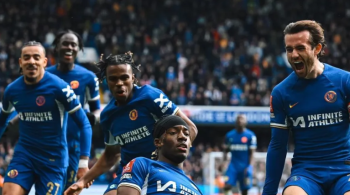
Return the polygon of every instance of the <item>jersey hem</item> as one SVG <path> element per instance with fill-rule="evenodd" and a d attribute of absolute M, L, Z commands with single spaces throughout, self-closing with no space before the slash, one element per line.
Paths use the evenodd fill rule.
<path fill-rule="evenodd" d="M 118 186 L 118 188 L 124 186 L 133 188 L 137 190 L 141 193 L 141 188 L 135 184 L 129 183 L 120 183 Z"/>

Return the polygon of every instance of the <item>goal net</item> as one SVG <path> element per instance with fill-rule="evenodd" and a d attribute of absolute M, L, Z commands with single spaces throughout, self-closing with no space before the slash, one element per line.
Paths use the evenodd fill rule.
<path fill-rule="evenodd" d="M 209 153 L 205 153 L 202 158 L 203 168 L 203 176 L 205 185 L 210 187 L 207 188 L 209 189 L 205 189 L 205 194 L 211 195 L 215 195 L 222 194 L 222 189 L 224 185 L 225 179 L 225 175 L 226 169 L 230 160 L 230 153 L 228 153 L 228 158 L 227 162 L 223 162 L 223 152 L 211 152 Z M 262 193 L 262 189 L 264 185 L 265 178 L 266 172 L 266 153 L 256 152 L 254 154 L 254 161 L 253 184 L 253 188 L 249 191 L 248 195 L 259 195 Z M 294 153 L 287 153 L 285 164 L 282 176 L 280 183 L 280 187 L 279 192 L 281 192 L 286 181 L 290 175 L 291 167 L 291 159 Z"/>

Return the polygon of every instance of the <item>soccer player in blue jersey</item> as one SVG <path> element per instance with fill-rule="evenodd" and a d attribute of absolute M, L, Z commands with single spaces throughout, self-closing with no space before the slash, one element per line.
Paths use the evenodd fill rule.
<path fill-rule="evenodd" d="M 153 134 L 154 144 L 157 147 L 158 161 L 153 160 L 143 157 L 139 157 L 132 160 L 123 168 L 123 172 L 118 187 L 118 195 L 129 195 L 152 194 L 177 194 L 200 195 L 202 194 L 196 185 L 183 171 L 183 161 L 187 158 L 191 144 L 189 128 L 186 122 L 181 118 L 175 115 L 171 115 L 160 119 L 155 125 Z"/>
<path fill-rule="evenodd" d="M 102 111 L 100 121 L 100 125 L 105 135 L 105 141 L 106 145 L 105 150 L 94 166 L 79 180 L 66 191 L 67 194 L 71 194 L 81 191 L 84 186 L 112 167 L 121 156 L 120 168 L 117 172 L 118 177 L 120 177 L 123 168 L 128 162 L 137 157 L 142 157 L 151 158 L 151 154 L 155 149 L 152 136 L 153 128 L 154 123 L 162 116 L 166 114 L 171 115 L 177 115 L 184 119 L 189 127 L 191 141 L 194 140 L 197 134 L 197 128 L 189 118 L 174 104 L 168 98 L 162 91 L 147 85 L 140 87 L 135 85 L 135 76 L 132 69 L 138 70 L 138 66 L 135 65 L 132 57 L 132 53 L 130 52 L 120 55 L 112 55 L 103 60 L 98 63 L 100 70 L 99 77 L 100 81 L 106 78 L 108 86 L 114 97 Z M 109 186 L 105 194 L 117 194 L 116 189 L 121 178 L 116 178 Z"/>
<path fill-rule="evenodd" d="M 226 161 L 228 152 L 232 153 L 231 154 L 231 160 L 227 169 L 226 174 L 227 179 L 224 189 L 226 194 L 230 194 L 232 187 L 236 186 L 238 180 L 240 185 L 240 189 L 243 195 L 247 195 L 248 190 L 252 187 L 253 173 L 253 157 L 255 150 L 257 146 L 257 140 L 254 132 L 246 128 L 247 120 L 245 115 L 239 114 L 236 119 L 236 129 L 230 131 L 226 134 L 225 141 L 224 161 Z"/>
<path fill-rule="evenodd" d="M 41 44 L 32 40 L 23 46 L 21 56 L 19 63 L 24 74 L 9 85 L 5 90 L 2 102 L 3 104 L 2 111 L 0 115 L 0 137 L 6 128 L 5 123 L 9 114 L 15 109 L 20 120 L 19 125 L 20 136 L 16 146 L 14 156 L 8 168 L 3 189 L 3 193 L 9 195 L 23 195 L 28 193 L 34 183 L 36 194 L 61 194 L 65 183 L 66 171 L 68 164 L 68 154 L 66 138 L 66 121 L 68 112 L 82 131 L 81 138 L 85 140 L 81 142 L 83 150 L 80 152 L 86 156 L 89 156 L 91 141 L 91 126 L 74 92 L 68 84 L 58 77 L 45 71 L 47 60 L 45 56 L 45 50 Z"/>
<path fill-rule="evenodd" d="M 47 68 L 46 71 L 56 75 L 68 83 L 74 91 L 77 97 L 83 106 L 88 103 L 90 112 L 86 112 L 92 126 L 99 118 L 100 103 L 99 98 L 99 84 L 98 79 L 95 74 L 81 66 L 74 64 L 78 51 L 83 49 L 83 45 L 81 37 L 76 33 L 70 30 L 66 31 L 63 31 L 58 34 L 53 42 L 55 48 L 54 50 L 58 57 L 58 64 Z M 88 170 L 88 156 L 80 155 L 80 131 L 77 131 L 78 126 L 71 117 L 68 117 L 67 126 L 67 138 L 69 154 L 69 165 L 67 169 L 67 174 L 66 187 L 68 187 L 76 181 L 76 178 L 81 178 Z"/>
<path fill-rule="evenodd" d="M 270 106 L 272 135 L 267 155 L 266 178 L 263 195 L 277 194 L 278 188 L 285 160 L 290 129 L 293 135 L 295 147 L 290 178 L 286 182 L 283 194 L 288 195 L 322 194 L 337 195 L 350 194 L 350 141 L 349 122 L 350 100 L 350 73 L 319 61 L 319 57 L 324 53 L 325 40 L 323 30 L 319 23 L 308 20 L 304 20 L 288 24 L 284 31 L 284 39 L 288 60 L 295 71 L 273 89 Z"/>

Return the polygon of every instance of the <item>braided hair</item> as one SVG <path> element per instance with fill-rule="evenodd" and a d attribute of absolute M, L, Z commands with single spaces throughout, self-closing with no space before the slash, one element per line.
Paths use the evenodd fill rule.
<path fill-rule="evenodd" d="M 103 59 L 103 54 L 101 55 L 100 60 L 97 64 L 96 64 L 99 69 L 99 70 L 96 74 L 100 82 L 102 82 L 106 77 L 106 71 L 108 66 L 111 65 L 116 65 L 127 64 L 131 66 L 133 70 L 141 71 L 140 70 L 140 66 L 142 65 L 135 65 L 134 61 L 132 57 L 133 53 L 129 51 L 128 52 L 124 54 L 114 55 L 109 55 L 107 58 Z"/>

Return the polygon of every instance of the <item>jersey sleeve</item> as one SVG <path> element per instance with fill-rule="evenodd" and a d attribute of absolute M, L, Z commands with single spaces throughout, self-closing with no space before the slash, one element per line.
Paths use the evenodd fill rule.
<path fill-rule="evenodd" d="M 254 133 L 253 132 L 249 141 L 249 148 L 252 149 L 256 149 L 257 147 L 257 139 Z"/>
<path fill-rule="evenodd" d="M 10 99 L 11 99 L 10 96 L 9 87 L 5 90 L 2 100 L 2 108 L 1 108 L 3 113 L 9 114 L 15 110 L 13 104 Z"/>
<path fill-rule="evenodd" d="M 270 126 L 276 128 L 282 129 L 286 129 L 288 128 L 287 123 L 287 115 L 283 105 L 283 100 L 279 91 L 274 89 L 270 97 Z"/>
<path fill-rule="evenodd" d="M 62 82 L 60 82 L 59 88 L 57 94 L 57 99 L 65 108 L 67 112 L 71 114 L 72 113 L 80 109 L 81 107 L 79 100 L 71 87 L 66 83 L 62 80 Z"/>
<path fill-rule="evenodd" d="M 11 101 L 10 100 L 9 88 L 7 88 L 4 93 L 2 100 L 2 106 L 0 114 L 0 137 L 1 137 L 5 130 L 7 125 L 7 120 L 11 112 L 12 113 L 14 111 L 14 107 Z"/>
<path fill-rule="evenodd" d="M 152 111 L 151 109 L 152 114 L 154 114 L 159 118 L 165 115 L 173 115 L 177 113 L 179 109 L 161 90 L 155 90 L 150 93 L 151 95 L 151 100 L 152 102 L 150 103 L 152 107 L 151 106 Z"/>
<path fill-rule="evenodd" d="M 347 107 L 350 114 L 350 74 L 347 74 L 346 82 L 345 83 L 345 88 L 346 96 L 347 106 L 349 107 Z"/>
<path fill-rule="evenodd" d="M 88 85 L 87 86 L 86 93 L 87 101 L 95 101 L 99 100 L 100 96 L 99 95 L 99 82 L 97 77 L 93 76 L 92 75 L 89 79 Z"/>
<path fill-rule="evenodd" d="M 105 146 L 106 145 L 116 145 L 118 144 L 117 140 L 115 140 L 111 132 L 110 131 L 103 128 L 102 128 L 104 135 Z"/>
<path fill-rule="evenodd" d="M 90 110 L 90 111 L 94 111 L 100 109 L 100 103 L 99 86 L 99 82 L 97 77 L 92 75 L 91 76 L 89 79 L 89 81 L 85 91 Z"/>
<path fill-rule="evenodd" d="M 149 172 L 147 170 L 147 164 L 143 158 L 137 158 L 132 160 L 127 164 L 127 165 L 123 167 L 123 171 L 120 179 L 120 183 L 118 186 L 118 188 L 122 186 L 131 187 L 141 192 L 142 187 L 146 178 L 149 176 Z"/>
<path fill-rule="evenodd" d="M 100 128 L 102 131 L 103 132 L 105 145 L 116 145 L 118 144 L 116 140 L 114 138 L 110 130 L 110 125 L 108 124 L 108 120 L 101 120 L 100 123 Z M 106 118 L 106 113 L 103 111 L 102 110 L 101 117 L 102 118 Z"/>

